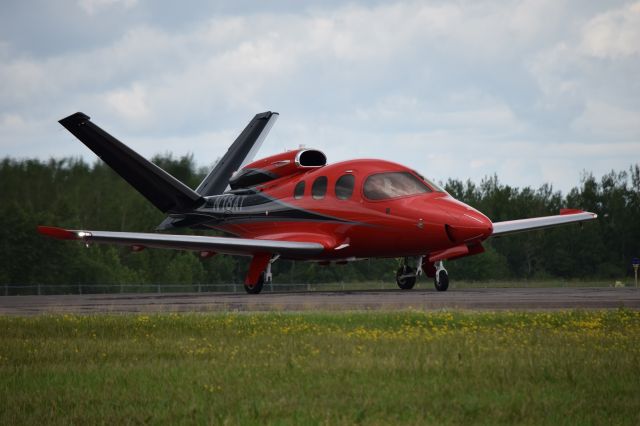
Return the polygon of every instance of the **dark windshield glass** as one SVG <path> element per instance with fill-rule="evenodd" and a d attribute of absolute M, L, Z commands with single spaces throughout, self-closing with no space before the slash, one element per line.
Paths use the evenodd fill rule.
<path fill-rule="evenodd" d="M 427 186 L 412 174 L 407 172 L 390 172 L 388 173 L 382 173 L 369 176 L 365 182 L 364 187 L 364 194 L 368 199 L 375 200 L 379 200 L 431 192 Z"/>
<path fill-rule="evenodd" d="M 335 190 L 336 197 L 343 200 L 349 199 L 352 195 L 354 187 L 354 182 L 355 180 L 353 175 L 348 174 L 342 176 L 336 181 Z"/>

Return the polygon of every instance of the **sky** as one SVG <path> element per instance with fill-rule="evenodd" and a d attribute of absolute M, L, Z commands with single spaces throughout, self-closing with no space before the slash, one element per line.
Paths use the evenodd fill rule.
<path fill-rule="evenodd" d="M 503 184 L 519 187 L 549 184 L 564 192 L 578 185 L 585 170 L 599 175 L 640 163 L 640 2 L 587 0 L 441 1 L 203 1 L 179 2 L 164 0 L 4 0 L 0 6 L 0 156 L 19 158 L 81 157 L 91 162 L 97 157 L 56 122 L 77 110 L 146 157 L 170 152 L 178 156 L 191 153 L 199 166 L 211 166 L 256 113 L 271 110 L 281 114 L 257 156 L 266 156 L 303 145 L 323 150 L 331 163 L 354 158 L 381 158 L 407 165 L 438 182 L 452 178 L 477 181 L 496 173 Z"/>

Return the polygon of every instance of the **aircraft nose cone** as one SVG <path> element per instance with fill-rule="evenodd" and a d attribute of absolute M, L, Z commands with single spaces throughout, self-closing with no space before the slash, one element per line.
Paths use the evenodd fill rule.
<path fill-rule="evenodd" d="M 479 242 L 489 237 L 493 231 L 493 227 L 491 222 L 487 217 L 472 209 L 464 211 L 458 211 L 452 223 L 447 225 L 447 232 L 452 240 L 459 243 Z"/>

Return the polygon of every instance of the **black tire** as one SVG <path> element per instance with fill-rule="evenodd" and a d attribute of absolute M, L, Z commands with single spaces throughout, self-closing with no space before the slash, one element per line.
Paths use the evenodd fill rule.
<path fill-rule="evenodd" d="M 251 286 L 251 285 L 244 284 L 245 291 L 249 294 L 258 294 L 262 291 L 264 284 L 265 280 L 264 277 L 264 273 L 261 273 L 258 279 L 257 283 Z"/>
<path fill-rule="evenodd" d="M 408 290 L 412 289 L 415 285 L 416 281 L 415 270 L 407 265 L 403 265 L 397 270 L 396 279 L 397 284 L 400 289 L 404 290 Z M 414 276 L 406 276 L 412 274 Z"/>
<path fill-rule="evenodd" d="M 446 271 L 442 270 L 439 273 L 439 282 L 434 277 L 434 284 L 437 291 L 445 291 L 448 289 L 449 283 L 449 279 L 448 274 Z"/>

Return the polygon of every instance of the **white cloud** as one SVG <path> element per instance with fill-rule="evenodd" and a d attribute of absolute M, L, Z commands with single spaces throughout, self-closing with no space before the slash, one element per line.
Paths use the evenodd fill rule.
<path fill-rule="evenodd" d="M 575 129 L 581 134 L 586 135 L 595 135 L 601 138 L 608 138 L 614 141 L 627 140 L 638 142 L 640 137 L 640 108 L 635 110 L 605 103 L 600 101 L 588 101 L 583 114 L 578 117 L 572 124 Z M 640 149 L 640 142 L 637 147 Z"/>
<path fill-rule="evenodd" d="M 508 10 L 505 14 L 505 19 L 508 24 L 508 28 L 516 38 L 523 42 L 534 43 L 539 43 L 541 39 L 546 40 L 552 37 L 557 36 L 556 31 L 560 30 L 566 26 L 566 15 L 567 1 L 563 0 L 523 0 L 515 4 L 512 10 Z"/>
<path fill-rule="evenodd" d="M 456 133 L 477 132 L 476 139 L 485 139 L 487 135 L 492 138 L 513 136 L 524 129 L 525 125 L 519 121 L 509 105 L 487 94 L 476 91 L 451 92 L 445 97 L 430 101 L 415 97 L 395 94 L 379 99 L 374 105 L 358 107 L 355 113 L 357 119 L 373 123 L 378 127 L 383 128 L 393 126 L 399 129 L 403 127 L 412 129 L 419 128 L 433 130 L 454 129 Z"/>
<path fill-rule="evenodd" d="M 95 15 L 105 9 L 113 7 L 122 7 L 126 9 L 131 8 L 137 4 L 137 0 L 78 0 L 79 6 L 89 15 Z"/>
<path fill-rule="evenodd" d="M 16 114 L 6 114 L 1 117 L 0 122 L 0 126 L 4 128 L 6 127 L 13 128 L 19 128 L 24 126 L 25 124 L 23 119 L 20 115 Z"/>
<path fill-rule="evenodd" d="M 286 13 L 260 12 L 209 16 L 172 28 L 157 25 L 152 12 L 105 42 L 48 55 L 16 51 L 9 42 L 0 42 L 0 138 L 11 155 L 36 154 L 38 143 L 47 154 L 51 145 L 66 147 L 58 153 L 87 153 L 80 145 L 75 151 L 64 131 L 52 132 L 59 117 L 81 109 L 98 123 L 147 155 L 168 150 L 194 153 L 202 165 L 211 163 L 257 111 L 273 109 L 283 114 L 261 153 L 275 153 L 302 143 L 324 149 L 333 161 L 356 157 L 381 157 L 405 163 L 436 179 L 480 177 L 497 172 L 504 182 L 535 185 L 547 179 L 565 179 L 570 173 L 553 175 L 553 167 L 594 168 L 609 160 L 610 168 L 625 168 L 631 157 L 623 157 L 639 144 L 640 85 L 633 72 L 638 70 L 637 39 L 637 4 L 621 6 L 592 3 L 587 7 L 574 0 L 550 1 L 494 1 L 449 3 L 413 1 L 310 8 Z M 135 0 L 82 0 L 83 13 L 98 14 L 102 24 L 108 27 L 111 9 L 134 9 Z M 23 125 L 12 125 L 8 117 L 23 117 Z M 5 143 L 7 137 L 21 143 Z"/>
<path fill-rule="evenodd" d="M 640 1 L 627 6 L 598 15 L 589 21 L 585 26 L 583 30 L 581 46 L 581 50 L 587 54 L 601 58 L 613 58 L 630 56 L 640 54 Z"/>
<path fill-rule="evenodd" d="M 36 97 L 40 95 L 46 96 L 51 92 L 52 88 L 51 82 L 47 80 L 47 75 L 45 67 L 39 62 L 24 58 L 16 58 L 12 60 L 4 61 L 0 64 L 0 81 L 4 82 L 0 86 L 0 105 L 30 102 Z"/>
<path fill-rule="evenodd" d="M 576 30 L 573 34 L 538 52 L 527 61 L 527 67 L 542 93 L 536 101 L 536 108 L 556 130 L 554 137 L 562 137 L 565 142 L 581 141 L 595 144 L 632 141 L 640 145 L 640 85 L 633 76 L 640 66 L 640 10 L 640 2 L 616 8 L 585 18 L 575 24 Z"/>
<path fill-rule="evenodd" d="M 149 116 L 149 107 L 147 103 L 147 96 L 145 91 L 140 84 L 134 83 L 130 89 L 117 89 L 106 94 L 106 103 L 122 117 L 129 121 L 146 120 Z"/>

